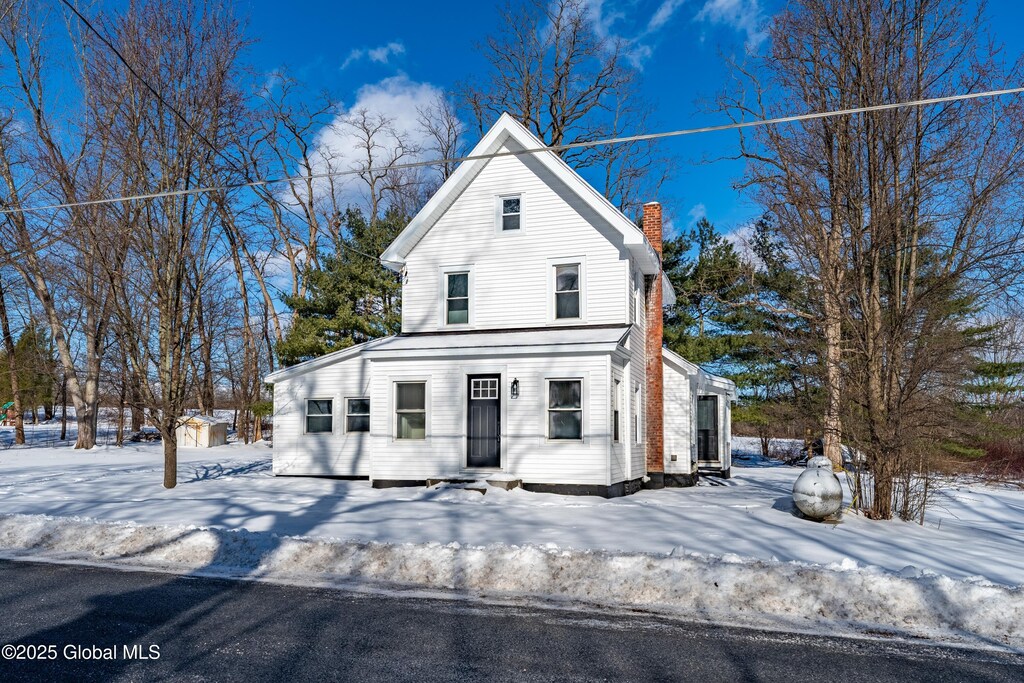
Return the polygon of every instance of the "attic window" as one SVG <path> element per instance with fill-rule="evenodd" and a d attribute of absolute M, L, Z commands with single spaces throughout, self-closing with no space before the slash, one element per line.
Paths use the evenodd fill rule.
<path fill-rule="evenodd" d="M 522 205 L 521 200 L 521 196 L 517 195 L 500 198 L 501 210 L 501 229 L 504 231 L 511 231 L 520 230 L 521 226 L 521 211 Z"/>

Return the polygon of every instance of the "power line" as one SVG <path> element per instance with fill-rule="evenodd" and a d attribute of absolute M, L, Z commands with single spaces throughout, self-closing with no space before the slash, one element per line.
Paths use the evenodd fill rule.
<path fill-rule="evenodd" d="M 174 106 L 163 97 L 161 93 L 148 83 L 135 69 L 112 43 L 96 29 L 90 21 L 68 0 L 59 0 L 78 17 L 78 18 L 117 58 L 139 82 L 165 106 L 206 145 L 210 148 L 212 152 L 226 162 L 238 172 L 236 164 L 221 151 Z M 68 207 L 88 204 L 91 202 L 69 203 Z"/>
<path fill-rule="evenodd" d="M 515 151 L 510 150 L 483 154 L 395 164 L 382 169 L 341 170 L 287 177 L 265 179 L 186 189 L 157 192 L 75 202 L 0 210 L 0 214 L 44 212 L 58 209 L 219 192 L 310 180 L 352 175 L 374 171 L 411 169 L 453 163 L 568 150 L 655 140 L 674 137 L 828 118 L 895 109 L 926 106 L 943 103 L 1023 93 L 1024 87 L 1019 87 L 970 93 L 845 109 L 739 122 L 694 128 L 532 148 Z"/>

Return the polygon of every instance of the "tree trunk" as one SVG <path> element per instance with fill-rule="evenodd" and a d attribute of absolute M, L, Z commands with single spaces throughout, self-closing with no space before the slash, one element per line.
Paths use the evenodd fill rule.
<path fill-rule="evenodd" d="M 826 293 L 825 300 L 826 318 L 824 324 L 826 377 L 825 376 L 826 406 L 823 422 L 823 452 L 832 462 L 834 471 L 842 470 L 841 438 L 842 434 L 841 411 L 842 410 L 841 323 L 838 304 L 833 297 Z"/>
<path fill-rule="evenodd" d="M 84 412 L 77 416 L 77 426 L 78 432 L 75 449 L 90 448 L 96 445 L 97 429 L 97 421 L 95 412 L 89 413 Z M 82 444 L 90 444 L 88 447 Z"/>
<path fill-rule="evenodd" d="M 138 377 L 133 370 L 130 377 L 130 426 L 133 433 L 141 431 L 144 425 L 144 410 L 142 406 L 143 399 Z"/>
<path fill-rule="evenodd" d="M 163 484 L 164 488 L 169 489 L 175 488 L 176 484 L 177 468 L 177 449 L 176 436 L 174 427 L 176 419 L 172 416 L 169 418 L 165 416 L 163 419 L 162 428 L 164 459 L 164 475 Z"/>
<path fill-rule="evenodd" d="M 126 379 L 123 372 L 119 396 L 117 431 L 115 443 L 116 447 L 123 447 L 123 440 L 125 420 L 126 392 Z"/>
<path fill-rule="evenodd" d="M 62 376 L 61 387 L 62 414 L 61 417 L 61 426 L 60 441 L 66 441 L 67 421 L 67 409 L 68 405 L 67 400 L 67 385 L 66 376 Z"/>

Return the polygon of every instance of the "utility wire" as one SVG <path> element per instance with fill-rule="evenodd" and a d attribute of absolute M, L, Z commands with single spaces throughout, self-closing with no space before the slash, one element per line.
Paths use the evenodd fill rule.
<path fill-rule="evenodd" d="M 1023 93 L 1024 87 L 976 92 L 893 103 L 738 122 L 694 128 L 532 148 L 397 164 L 381 169 L 376 168 L 330 171 L 321 173 L 234 183 L 84 201 L 0 210 L 0 214 L 41 212 L 65 208 L 171 197 L 267 186 L 276 184 L 360 174 L 375 171 L 410 169 L 462 162 L 541 153 L 654 140 L 674 137 L 836 117 L 864 113 L 922 106 Z"/>
<path fill-rule="evenodd" d="M 165 106 L 207 146 L 216 155 L 226 162 L 234 169 L 238 171 L 237 165 L 220 150 L 174 106 L 163 97 L 161 93 L 151 86 L 147 80 L 143 78 L 112 43 L 96 29 L 90 21 L 68 0 L 59 0 L 74 13 L 77 17 L 117 58 L 138 81 Z M 70 203 L 67 207 L 86 205 L 98 202 L 97 201 Z M 128 198 L 119 198 L 122 202 Z M 105 200 L 97 200 L 101 203 Z"/>

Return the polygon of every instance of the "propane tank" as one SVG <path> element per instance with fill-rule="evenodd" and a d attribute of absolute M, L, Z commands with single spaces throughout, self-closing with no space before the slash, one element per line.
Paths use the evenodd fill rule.
<path fill-rule="evenodd" d="M 840 480 L 833 472 L 831 460 L 824 456 L 816 456 L 808 460 L 807 467 L 799 476 L 793 486 L 793 500 L 798 509 L 806 516 L 812 519 L 821 520 L 836 514 L 842 506 L 843 492 Z"/>

